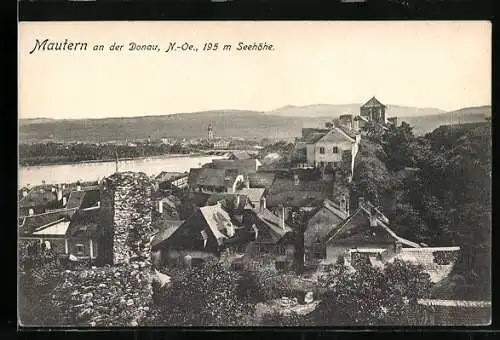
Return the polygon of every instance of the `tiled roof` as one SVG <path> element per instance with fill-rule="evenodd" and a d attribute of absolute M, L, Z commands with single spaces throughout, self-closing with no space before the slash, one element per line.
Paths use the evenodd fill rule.
<path fill-rule="evenodd" d="M 224 239 L 228 239 L 228 235 L 226 233 L 226 225 L 233 225 L 230 217 L 226 211 L 217 205 L 212 205 L 199 208 L 202 215 L 210 229 L 217 241 L 219 245 L 223 245 Z"/>
<path fill-rule="evenodd" d="M 266 198 L 266 204 L 270 207 L 275 207 L 281 204 L 290 207 L 312 207 L 321 205 L 328 195 L 331 186 L 330 182 L 322 180 L 310 181 L 312 180 L 300 180 L 298 184 L 295 184 L 294 180 L 286 178 L 277 178 L 272 185 Z"/>
<path fill-rule="evenodd" d="M 260 201 L 266 189 L 264 188 L 245 188 L 238 191 L 237 194 L 244 195 L 248 197 L 248 198 L 251 202 L 255 202 Z"/>
<path fill-rule="evenodd" d="M 186 173 L 178 172 L 171 172 L 163 171 L 156 177 L 156 181 L 160 182 L 171 181 L 187 176 L 187 174 Z"/>
<path fill-rule="evenodd" d="M 62 209 L 54 211 L 30 216 L 23 217 L 22 223 L 19 227 L 19 231 L 20 235 L 24 236 L 28 236 L 32 234 L 35 230 L 55 222 L 64 218 L 71 218 L 76 211 L 76 209 Z"/>
<path fill-rule="evenodd" d="M 249 159 L 253 158 L 245 151 L 234 151 L 229 154 L 230 159 L 235 159 L 240 160 Z"/>
<path fill-rule="evenodd" d="M 99 236 L 103 230 L 105 221 L 101 218 L 100 209 L 86 211 L 84 210 L 80 210 L 71 218 L 71 222 L 69 226 L 68 232 L 68 236 L 75 237 L 94 238 Z"/>
<path fill-rule="evenodd" d="M 211 195 L 212 194 L 207 193 L 197 192 L 190 192 L 188 195 L 188 201 L 194 205 L 200 207 L 206 205 Z"/>
<path fill-rule="evenodd" d="M 304 142 L 307 144 L 313 144 L 317 142 L 327 134 L 328 133 L 322 132 L 313 132 L 304 137 Z"/>
<path fill-rule="evenodd" d="M 323 137 L 316 142 L 319 143 L 340 143 L 348 141 L 349 142 L 355 142 L 354 138 L 351 137 L 347 134 L 340 128 L 339 127 L 335 127 Z"/>
<path fill-rule="evenodd" d="M 226 171 L 223 169 L 200 168 L 198 169 L 191 169 L 188 180 L 190 185 L 214 186 L 215 187 L 224 187 L 225 185 Z"/>
<path fill-rule="evenodd" d="M 340 126 L 335 126 L 338 128 L 352 139 L 354 139 L 355 140 L 357 135 L 356 131 L 353 130 L 343 125 L 338 125 Z"/>
<path fill-rule="evenodd" d="M 256 172 L 257 166 L 260 162 L 256 159 L 240 159 L 234 160 L 222 159 L 217 160 L 213 160 L 212 163 L 215 169 L 237 169 L 242 170 L 248 173 Z"/>
<path fill-rule="evenodd" d="M 184 223 L 184 221 L 178 220 L 167 220 L 169 221 L 164 221 L 164 223 L 161 230 L 156 234 L 151 243 L 151 247 L 154 248 L 165 241 L 166 240 Z"/>
<path fill-rule="evenodd" d="M 248 174 L 248 178 L 249 182 L 251 188 L 270 188 L 273 183 L 275 179 L 276 175 L 274 172 L 258 172 L 254 173 Z"/>
<path fill-rule="evenodd" d="M 237 194 L 223 193 L 219 193 L 215 194 L 211 194 L 206 203 L 208 205 L 213 205 L 221 202 L 223 208 L 230 210 L 244 209 L 247 205 L 248 201 L 248 197 L 246 195 L 235 193 Z M 239 203 L 236 207 L 237 200 L 239 195 Z"/>
<path fill-rule="evenodd" d="M 77 208 L 84 209 L 96 206 L 98 201 L 100 200 L 100 192 L 98 188 L 85 188 L 84 190 L 76 191 L 71 191 L 66 207 L 67 209 Z"/>
<path fill-rule="evenodd" d="M 83 191 L 72 191 L 69 196 L 68 202 L 67 203 L 66 208 L 70 209 L 75 208 L 80 208 L 81 205 L 83 201 L 85 194 L 85 192 Z"/>
<path fill-rule="evenodd" d="M 28 192 L 27 196 L 22 198 L 19 202 L 19 208 L 25 208 L 38 207 L 45 206 L 50 203 L 57 200 L 57 195 L 56 193 L 44 188 L 41 189 L 35 188 Z"/>
<path fill-rule="evenodd" d="M 381 102 L 374 97 L 373 97 L 363 105 L 361 106 L 364 107 L 386 107 Z"/>
<path fill-rule="evenodd" d="M 286 224 L 282 225 L 282 222 L 280 218 L 269 211 L 270 210 L 264 209 L 266 210 L 260 211 L 257 213 L 257 217 L 262 221 L 276 234 L 280 236 L 280 238 L 293 231 L 291 227 L 290 227 Z"/>

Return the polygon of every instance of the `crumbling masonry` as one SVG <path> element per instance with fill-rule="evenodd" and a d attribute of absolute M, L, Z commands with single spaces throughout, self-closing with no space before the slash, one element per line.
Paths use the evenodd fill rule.
<path fill-rule="evenodd" d="M 106 238 L 108 243 L 106 248 L 112 249 L 112 254 L 108 254 L 107 263 L 115 265 L 125 264 L 135 261 L 139 262 L 143 265 L 150 266 L 150 243 L 152 232 L 152 219 L 153 203 L 151 199 L 152 183 L 148 176 L 143 173 L 125 172 L 123 173 L 116 173 L 104 179 L 102 183 L 101 194 L 101 203 L 104 217 L 107 221 L 106 225 L 111 226 L 107 229 L 108 234 Z"/>

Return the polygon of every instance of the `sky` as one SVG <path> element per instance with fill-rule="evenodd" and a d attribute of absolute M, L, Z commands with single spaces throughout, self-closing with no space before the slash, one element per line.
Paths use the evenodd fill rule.
<path fill-rule="evenodd" d="M 60 119 L 93 118 L 159 115 L 210 110 L 231 109 L 266 111 L 289 105 L 336 104 L 364 103 L 374 95 L 385 104 L 437 108 L 451 111 L 467 106 L 491 105 L 491 27 L 489 22 L 459 21 L 405 21 L 321 22 L 317 21 L 245 22 L 216 21 L 211 22 L 19 22 L 19 118 L 42 117 Z M 88 42 L 87 51 L 36 51 L 30 55 L 36 40 Z M 250 44 L 262 42 L 273 45 L 274 51 L 236 51 L 239 41 Z M 170 42 L 193 44 L 199 51 L 164 52 Z M 127 51 L 129 41 L 141 44 L 159 44 L 161 51 Z M 218 51 L 201 51 L 204 43 L 219 42 Z M 124 51 L 110 51 L 108 46 L 115 42 L 124 45 Z M 92 51 L 93 44 L 102 44 L 105 51 Z M 232 51 L 222 51 L 223 44 L 232 44 Z"/>

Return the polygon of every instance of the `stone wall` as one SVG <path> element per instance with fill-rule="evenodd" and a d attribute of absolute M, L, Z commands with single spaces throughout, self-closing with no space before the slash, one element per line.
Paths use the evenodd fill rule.
<path fill-rule="evenodd" d="M 152 220 L 153 202 L 151 198 L 152 188 L 152 183 L 149 177 L 143 173 L 126 172 L 114 174 L 103 181 L 103 208 L 111 209 L 112 223 L 112 233 L 113 265 L 126 264 L 132 261 L 136 261 L 145 262 L 149 268 L 150 262 L 150 242 L 153 231 L 152 226 Z"/>

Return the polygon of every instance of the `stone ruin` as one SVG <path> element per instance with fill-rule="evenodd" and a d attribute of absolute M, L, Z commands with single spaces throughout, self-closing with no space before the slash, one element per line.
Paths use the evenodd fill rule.
<path fill-rule="evenodd" d="M 109 242 L 108 247 L 112 249 L 112 254 L 107 255 L 109 258 L 107 262 L 114 265 L 127 264 L 135 261 L 140 263 L 141 267 L 146 266 L 150 267 L 150 243 L 153 232 L 152 221 L 153 202 L 151 197 L 153 185 L 150 178 L 145 173 L 124 172 L 122 173 L 116 173 L 104 179 L 101 184 L 101 204 L 107 221 L 107 225 L 111 226 L 108 237 Z"/>

